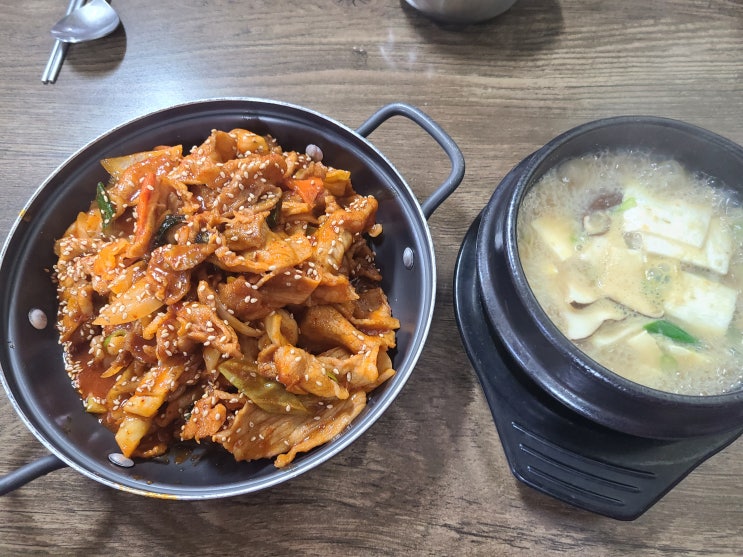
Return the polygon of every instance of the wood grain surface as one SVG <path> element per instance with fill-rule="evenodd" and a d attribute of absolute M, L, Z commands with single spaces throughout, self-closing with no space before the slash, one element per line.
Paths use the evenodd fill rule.
<path fill-rule="evenodd" d="M 422 356 L 406 387 L 385 414 L 358 441 L 322 466 L 279 486 L 255 494 L 203 502 L 153 500 L 108 488 L 70 469 L 57 470 L 0 499 L 0 555 L 563 555 L 619 556 L 736 555 L 743 554 L 743 441 L 734 444 L 705 462 L 639 519 L 625 523 L 582 511 L 524 486 L 512 476 L 484 397 L 459 338 L 453 310 L 452 281 L 456 255 L 465 233 L 507 170 L 557 134 L 585 121 L 618 114 L 650 114 L 682 119 L 743 143 L 743 2 L 728 0 L 519 0 L 509 12 L 487 23 L 456 28 L 431 22 L 399 0 L 113 1 L 124 25 L 113 35 L 92 43 L 71 46 L 57 83 L 44 86 L 39 79 L 53 42 L 47 31 L 66 9 L 64 0 L 26 0 L 5 4 L 0 22 L 0 238 L 5 238 L 28 198 L 63 161 L 98 135 L 136 116 L 183 101 L 226 96 L 264 97 L 306 106 L 354 128 L 385 103 L 403 101 L 420 107 L 450 133 L 464 153 L 468 170 L 463 184 L 429 220 L 436 250 L 438 287 L 435 318 Z M 447 173 L 449 165 L 436 145 L 410 123 L 393 119 L 370 137 L 398 168 L 421 200 L 431 193 Z M 22 423 L 4 392 L 0 397 L 0 475 L 48 453 Z"/>

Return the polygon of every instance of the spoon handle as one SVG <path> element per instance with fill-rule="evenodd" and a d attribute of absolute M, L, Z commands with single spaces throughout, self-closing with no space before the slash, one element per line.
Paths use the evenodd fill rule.
<path fill-rule="evenodd" d="M 43 84 L 55 83 L 63 62 L 69 45 L 56 39 L 41 79 Z M 67 10 L 65 15 L 69 15 L 84 4 L 86 0 L 70 0 Z"/>

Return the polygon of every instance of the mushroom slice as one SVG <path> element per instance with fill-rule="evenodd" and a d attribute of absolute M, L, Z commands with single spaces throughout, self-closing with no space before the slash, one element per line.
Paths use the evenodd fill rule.
<path fill-rule="evenodd" d="M 646 317 L 634 316 L 621 321 L 605 323 L 596 333 L 591 336 L 590 341 L 591 345 L 600 349 L 623 342 L 628 338 L 642 332 L 644 324 L 648 322 Z"/>
<path fill-rule="evenodd" d="M 563 310 L 562 315 L 566 324 L 565 331 L 567 336 L 572 340 L 577 340 L 585 338 L 593 334 L 605 321 L 612 320 L 619 320 L 624 318 L 626 314 L 618 305 L 609 300 L 604 298 L 597 301 L 587 306 L 578 309 L 568 306 Z"/>
<path fill-rule="evenodd" d="M 588 235 L 599 235 L 608 232 L 611 226 L 611 218 L 606 211 L 597 211 L 588 214 L 583 217 L 583 228 Z"/>
<path fill-rule="evenodd" d="M 555 279 L 563 282 L 566 302 L 572 304 L 586 305 L 591 304 L 603 297 L 602 293 L 592 280 L 590 269 L 584 269 L 583 266 L 567 265 Z"/>

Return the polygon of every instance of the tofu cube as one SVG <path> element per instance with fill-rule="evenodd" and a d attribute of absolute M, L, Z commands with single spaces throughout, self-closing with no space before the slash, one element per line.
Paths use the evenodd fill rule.
<path fill-rule="evenodd" d="M 701 249 L 688 244 L 649 233 L 642 234 L 643 244 L 643 249 L 649 253 L 676 259 L 703 268 L 711 270 L 723 275 L 727 273 L 734 248 L 731 234 L 723 225 L 719 218 L 713 218 L 710 223 L 707 238 Z"/>
<path fill-rule="evenodd" d="M 720 283 L 689 272 L 681 271 L 673 282 L 663 305 L 665 311 L 668 316 L 682 323 L 690 332 L 703 336 L 711 335 L 716 336 L 724 335 L 729 327 L 736 308 L 737 296 L 737 291 Z"/>
<path fill-rule="evenodd" d="M 626 232 L 635 232 L 646 233 L 681 242 L 699 248 L 704 244 L 713 212 L 711 207 L 694 204 L 678 199 L 661 199 L 638 187 L 629 184 L 625 192 L 625 199 L 634 198 L 636 205 L 624 211 L 622 229 Z"/>
<path fill-rule="evenodd" d="M 571 220 L 555 216 L 546 215 L 536 219 L 532 222 L 532 226 L 538 234 L 543 242 L 550 248 L 559 261 L 563 261 L 575 254 L 574 242 L 574 238 L 577 232 Z"/>

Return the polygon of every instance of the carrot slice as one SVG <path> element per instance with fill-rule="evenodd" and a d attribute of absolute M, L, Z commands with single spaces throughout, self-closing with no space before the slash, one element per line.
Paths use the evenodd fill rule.
<path fill-rule="evenodd" d="M 154 172 L 148 172 L 145 176 L 141 186 L 137 206 L 137 220 L 135 228 L 135 233 L 133 241 L 127 253 L 127 257 L 134 258 L 141 257 L 146 252 L 155 231 L 156 213 L 156 208 L 158 197 L 156 193 L 156 178 Z"/>
<path fill-rule="evenodd" d="M 314 178 L 304 179 L 288 179 L 288 186 L 294 191 L 299 194 L 304 201 L 309 204 L 313 204 L 319 195 L 323 192 L 324 188 L 323 180 L 319 178 L 315 177 Z"/>

